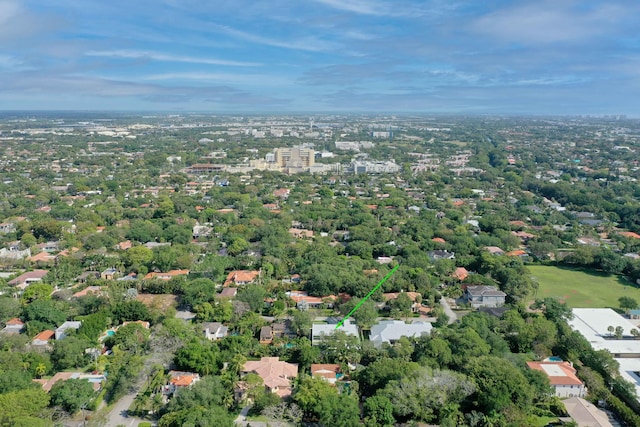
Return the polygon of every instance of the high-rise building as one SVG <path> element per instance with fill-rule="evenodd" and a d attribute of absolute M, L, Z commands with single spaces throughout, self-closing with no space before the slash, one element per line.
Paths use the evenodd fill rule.
<path fill-rule="evenodd" d="M 290 148 L 286 147 L 284 148 L 277 148 L 274 150 L 275 162 L 278 166 L 285 168 L 308 168 L 314 165 L 315 161 L 315 150 L 307 148 L 295 147 Z"/>

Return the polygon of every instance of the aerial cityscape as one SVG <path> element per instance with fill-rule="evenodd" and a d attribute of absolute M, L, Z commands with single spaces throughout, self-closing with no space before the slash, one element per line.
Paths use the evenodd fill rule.
<path fill-rule="evenodd" d="M 640 40 L 636 34 L 640 3 L 600 0 L 471 2 L 428 0 L 199 1 L 195 0 L 82 1 L 0 0 L 0 427 L 640 427 L 640 67 Z"/>
<path fill-rule="evenodd" d="M 264 426 L 314 424 L 329 426 L 457 425 L 461 426 L 638 425 L 640 378 L 640 212 L 638 201 L 640 122 L 624 117 L 480 117 L 408 115 L 329 115 L 295 116 L 5 112 L 0 118 L 0 215 L 0 315 L 1 329 L 0 412 L 8 425 Z"/>

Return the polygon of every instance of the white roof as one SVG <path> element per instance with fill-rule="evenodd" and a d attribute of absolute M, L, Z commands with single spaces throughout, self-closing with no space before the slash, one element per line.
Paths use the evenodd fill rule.
<path fill-rule="evenodd" d="M 638 397 L 640 395 L 640 376 L 636 373 L 640 372 L 640 358 L 617 358 L 615 359 L 619 364 L 619 372 L 623 378 L 631 383 L 635 388 Z"/>
<path fill-rule="evenodd" d="M 619 354 L 640 353 L 640 340 L 624 339 L 620 340 L 614 339 L 604 339 L 611 337 L 612 334 L 607 330 L 609 326 L 618 327 L 622 327 L 625 336 L 631 336 L 631 329 L 640 329 L 611 309 L 603 308 L 573 308 L 574 318 L 568 322 L 571 327 L 581 333 L 591 344 L 595 350 L 600 350 L 604 349 L 608 350 L 613 354 Z"/>
<path fill-rule="evenodd" d="M 419 337 L 424 334 L 429 334 L 432 328 L 431 323 L 421 321 L 408 324 L 402 321 L 392 320 L 387 321 L 382 321 L 371 328 L 370 340 L 374 343 L 375 346 L 379 346 L 386 342 L 396 341 L 402 337 Z"/>
<path fill-rule="evenodd" d="M 336 328 L 337 324 L 315 323 L 312 326 L 312 337 L 315 337 L 323 335 L 332 335 L 338 330 L 345 332 L 348 335 L 359 336 L 357 326 L 353 323 L 352 323 L 351 319 L 347 319 L 340 327 Z"/>

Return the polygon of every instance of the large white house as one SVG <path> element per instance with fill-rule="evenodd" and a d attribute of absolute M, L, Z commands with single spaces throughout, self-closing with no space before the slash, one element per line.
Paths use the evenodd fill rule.
<path fill-rule="evenodd" d="M 432 327 L 431 323 L 419 321 L 408 324 L 402 321 L 394 320 L 387 320 L 379 322 L 378 324 L 372 326 L 369 340 L 377 347 L 381 347 L 383 343 L 395 344 L 401 337 L 418 337 L 430 334 Z"/>
<path fill-rule="evenodd" d="M 350 319 L 346 319 L 340 327 L 336 328 L 336 324 L 316 323 L 312 324 L 312 344 L 318 344 L 327 336 L 335 334 L 337 330 L 345 332 L 348 335 L 359 337 L 357 326 Z"/>
<path fill-rule="evenodd" d="M 555 395 L 561 398 L 582 397 L 586 395 L 587 390 L 583 383 L 576 375 L 576 371 L 569 362 L 558 362 L 544 361 L 542 362 L 527 362 L 529 368 L 543 372 L 549 379 L 550 384 L 554 389 Z"/>
<path fill-rule="evenodd" d="M 608 350 L 619 364 L 619 372 L 621 376 L 635 386 L 636 393 L 640 396 L 640 360 L 640 340 L 633 338 L 632 329 L 640 330 L 640 328 L 611 309 L 605 308 L 576 308 L 572 310 L 574 317 L 568 322 L 571 327 L 582 334 L 590 343 L 595 350 Z M 622 338 L 615 337 L 615 333 L 610 332 L 611 327 L 615 330 L 621 328 Z"/>

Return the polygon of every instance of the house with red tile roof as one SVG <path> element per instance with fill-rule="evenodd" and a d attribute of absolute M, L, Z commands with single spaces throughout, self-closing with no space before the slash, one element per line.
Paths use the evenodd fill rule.
<path fill-rule="evenodd" d="M 48 270 L 35 270 L 26 272 L 8 282 L 8 285 L 17 287 L 23 290 L 32 283 L 40 282 L 48 272 Z"/>
<path fill-rule="evenodd" d="M 519 249 L 518 250 L 514 250 L 506 253 L 505 255 L 512 257 L 517 257 L 524 258 L 528 257 L 528 253 L 526 251 Z"/>
<path fill-rule="evenodd" d="M 559 362 L 544 361 L 542 362 L 526 362 L 529 368 L 542 372 L 549 378 L 549 382 L 555 391 L 555 395 L 561 398 L 578 397 L 584 397 L 587 392 L 585 385 L 576 375 L 576 371 L 570 363 L 565 361 Z"/>
<path fill-rule="evenodd" d="M 459 281 L 463 281 L 469 276 L 469 272 L 463 267 L 459 267 L 455 269 L 456 270 L 452 273 L 451 277 Z"/>
<path fill-rule="evenodd" d="M 273 191 L 273 196 L 276 197 L 283 199 L 287 199 L 289 197 L 290 193 L 290 189 L 286 188 L 281 188 Z"/>
<path fill-rule="evenodd" d="M 430 240 L 433 242 L 438 243 L 442 243 L 442 244 L 446 243 L 445 239 L 444 239 L 440 237 L 435 237 Z"/>
<path fill-rule="evenodd" d="M 53 263 L 57 257 L 56 255 L 51 255 L 53 254 L 43 251 L 35 255 L 33 255 L 27 258 L 28 261 L 35 263 Z"/>
<path fill-rule="evenodd" d="M 6 322 L 5 327 L 0 331 L 4 334 L 18 334 L 22 332 L 25 327 L 25 324 L 21 319 L 17 318 L 12 318 Z"/>
<path fill-rule="evenodd" d="M 59 381 L 65 381 L 69 379 L 85 379 L 91 383 L 95 391 L 101 390 L 102 385 L 106 380 L 105 376 L 101 374 L 88 374 L 76 372 L 57 372 L 52 378 L 48 379 L 34 379 L 33 381 L 40 384 L 44 391 L 49 392 L 53 386 L 55 384 Z"/>
<path fill-rule="evenodd" d="M 263 357 L 258 361 L 247 361 L 242 368 L 242 374 L 254 373 L 262 378 L 266 389 L 271 392 L 276 394 L 281 397 L 287 397 L 291 395 L 292 389 L 291 380 L 298 377 L 298 365 L 282 361 L 277 357 Z"/>
<path fill-rule="evenodd" d="M 73 294 L 72 297 L 77 298 L 78 298 L 89 295 L 90 294 L 98 296 L 100 296 L 104 294 L 103 289 L 101 286 L 89 286 L 84 289 Z"/>
<path fill-rule="evenodd" d="M 51 330 L 44 330 L 35 336 L 32 341 L 32 345 L 37 346 L 44 346 L 48 345 L 50 340 L 55 337 L 55 331 Z"/>
<path fill-rule="evenodd" d="M 313 238 L 315 233 L 311 230 L 295 228 L 290 228 L 288 231 L 290 235 L 296 238 L 300 239 L 309 238 Z"/>
<path fill-rule="evenodd" d="M 640 234 L 634 232 L 628 231 L 624 231 L 617 233 L 620 235 L 627 238 L 638 239 L 640 239 Z"/>
<path fill-rule="evenodd" d="M 182 388 L 187 388 L 191 386 L 201 379 L 198 373 L 187 372 L 177 371 L 171 370 L 168 374 L 170 378 L 169 380 L 169 384 L 163 386 L 162 391 L 163 395 L 172 395 L 178 390 Z"/>
<path fill-rule="evenodd" d="M 311 376 L 315 378 L 321 378 L 333 385 L 336 383 L 340 373 L 340 365 L 336 364 L 312 364 L 310 368 Z"/>
<path fill-rule="evenodd" d="M 244 285 L 248 284 L 253 283 L 259 279 L 261 275 L 261 270 L 236 270 L 229 273 L 224 283 L 224 287 L 229 287 L 232 285 Z"/>

